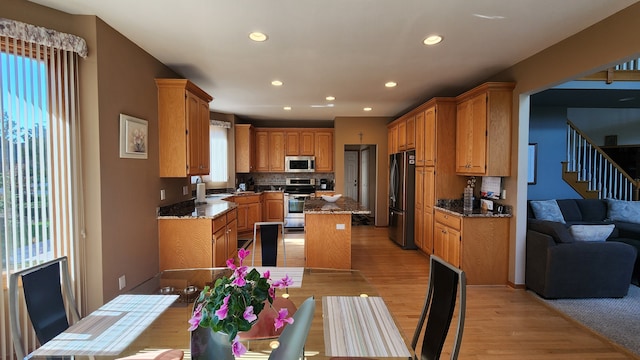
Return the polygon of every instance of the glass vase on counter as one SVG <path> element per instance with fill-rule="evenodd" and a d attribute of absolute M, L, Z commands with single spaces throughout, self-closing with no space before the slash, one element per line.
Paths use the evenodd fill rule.
<path fill-rule="evenodd" d="M 469 186 L 468 186 L 464 188 L 463 199 L 463 213 L 468 214 L 470 214 L 473 210 L 473 188 Z"/>

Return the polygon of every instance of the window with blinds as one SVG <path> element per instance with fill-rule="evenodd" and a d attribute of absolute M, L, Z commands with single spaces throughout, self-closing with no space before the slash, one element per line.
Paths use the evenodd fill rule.
<path fill-rule="evenodd" d="M 81 182 L 79 129 L 77 96 L 78 56 L 86 56 L 86 44 L 81 38 L 2 18 L 0 22 L 0 113 L 2 121 L 0 128 L 0 256 L 2 260 L 3 290 L 7 287 L 9 273 L 64 255 L 69 256 L 72 278 L 77 278 L 79 239 L 83 223 Z M 33 331 L 23 331 L 25 347 L 31 351 L 38 345 Z M 0 349 L 4 350 L 0 356 L 12 358 L 7 336 L 0 336 Z M 7 312 L 0 319 L 0 333 L 10 335 Z M 26 314 L 20 313 L 21 329 L 31 329 Z M 5 296 L 0 297 L 0 307 L 7 310 Z M 80 294 L 80 282 L 75 282 L 75 293 Z"/>

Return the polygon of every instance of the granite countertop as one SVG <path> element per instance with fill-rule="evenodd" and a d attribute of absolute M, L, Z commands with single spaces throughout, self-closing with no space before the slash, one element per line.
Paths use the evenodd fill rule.
<path fill-rule="evenodd" d="M 329 202 L 319 198 L 309 198 L 304 201 L 304 213 L 311 214 L 370 214 L 372 211 L 365 209 L 359 202 L 347 197 L 342 197 L 335 202 Z"/>
<path fill-rule="evenodd" d="M 511 207 L 507 205 L 494 204 L 494 207 L 500 206 L 504 209 L 502 214 L 496 211 L 492 211 L 484 210 L 480 208 L 474 207 L 471 213 L 465 213 L 463 210 L 463 201 L 459 199 L 439 199 L 434 207 L 437 209 L 454 215 L 468 217 L 512 217 L 511 212 Z"/>
<path fill-rule="evenodd" d="M 226 197 L 233 196 L 231 194 L 218 195 L 220 196 L 207 197 L 205 203 L 196 203 L 194 199 L 189 200 L 179 203 L 167 206 L 161 208 L 158 214 L 158 219 L 174 219 L 207 218 L 212 219 L 225 213 L 237 207 L 237 204 L 233 202 L 222 200 Z"/>

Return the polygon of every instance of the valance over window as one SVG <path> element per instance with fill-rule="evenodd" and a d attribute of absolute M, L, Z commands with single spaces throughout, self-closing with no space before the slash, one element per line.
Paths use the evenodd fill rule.
<path fill-rule="evenodd" d="M 86 58 L 88 53 L 86 42 L 83 38 L 75 35 L 60 32 L 42 27 L 4 18 L 0 18 L 0 36 L 5 36 L 32 43 L 39 45 L 61 49 L 67 51 L 73 51 L 83 58 Z"/>

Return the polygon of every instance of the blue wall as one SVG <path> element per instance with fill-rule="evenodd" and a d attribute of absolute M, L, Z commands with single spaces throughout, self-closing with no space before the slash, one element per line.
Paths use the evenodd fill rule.
<path fill-rule="evenodd" d="M 562 178 L 562 167 L 561 162 L 565 161 L 567 108 L 561 107 L 535 107 L 531 108 L 529 128 L 529 143 L 538 143 L 537 150 L 537 173 L 535 185 L 528 185 L 528 200 L 534 200 L 573 198 L 582 197 L 570 187 Z"/>

